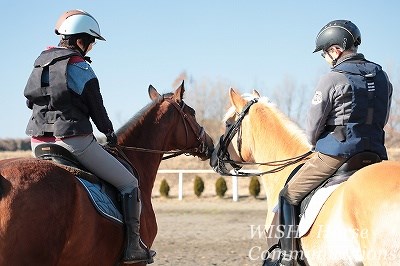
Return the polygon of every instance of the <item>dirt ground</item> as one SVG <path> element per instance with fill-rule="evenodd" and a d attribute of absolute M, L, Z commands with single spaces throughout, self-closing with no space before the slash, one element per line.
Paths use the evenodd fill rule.
<path fill-rule="evenodd" d="M 238 265 L 242 266 L 249 265 L 263 265 L 260 257 L 266 248 L 263 233 L 266 209 L 266 200 L 244 196 L 240 198 L 238 202 L 233 202 L 231 198 L 225 198 L 221 199 L 217 197 L 200 198 L 186 197 L 181 201 L 177 199 L 154 198 L 153 203 L 159 228 L 155 241 L 152 248 L 158 252 L 153 265 Z"/>

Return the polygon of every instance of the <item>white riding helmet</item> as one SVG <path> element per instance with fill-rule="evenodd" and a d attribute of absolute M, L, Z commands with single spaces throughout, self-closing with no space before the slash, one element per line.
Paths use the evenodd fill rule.
<path fill-rule="evenodd" d="M 62 14 L 58 20 L 55 27 L 55 33 L 58 35 L 68 36 L 73 34 L 86 33 L 92 36 L 97 39 L 106 41 L 100 34 L 100 30 L 99 25 L 95 18 L 88 13 L 82 10 L 71 10 Z"/>

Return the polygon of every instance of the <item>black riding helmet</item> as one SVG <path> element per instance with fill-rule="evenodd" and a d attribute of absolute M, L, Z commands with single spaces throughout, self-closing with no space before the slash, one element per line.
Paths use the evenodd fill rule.
<path fill-rule="evenodd" d="M 325 51 L 332 45 L 337 45 L 341 47 L 346 50 L 352 47 L 356 47 L 361 44 L 361 34 L 358 28 L 355 24 L 348 20 L 334 20 L 325 25 L 319 32 L 316 39 L 316 47 L 314 53 L 322 50 Z"/>

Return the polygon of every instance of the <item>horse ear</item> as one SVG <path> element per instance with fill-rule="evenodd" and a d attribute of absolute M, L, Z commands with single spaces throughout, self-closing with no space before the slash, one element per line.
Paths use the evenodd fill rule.
<path fill-rule="evenodd" d="M 183 79 L 181 85 L 177 88 L 174 94 L 174 98 L 178 100 L 182 100 L 183 98 L 183 97 L 185 90 L 184 85 L 184 81 Z"/>
<path fill-rule="evenodd" d="M 261 97 L 259 92 L 257 90 L 253 89 L 253 96 L 257 98 L 260 98 Z"/>
<path fill-rule="evenodd" d="M 232 105 L 235 106 L 236 111 L 239 113 L 241 112 L 246 103 L 246 99 L 245 101 L 233 88 L 230 88 L 230 100 Z"/>
<path fill-rule="evenodd" d="M 155 88 L 150 84 L 148 89 L 148 93 L 150 97 L 150 99 L 154 100 L 157 99 L 161 96 Z"/>

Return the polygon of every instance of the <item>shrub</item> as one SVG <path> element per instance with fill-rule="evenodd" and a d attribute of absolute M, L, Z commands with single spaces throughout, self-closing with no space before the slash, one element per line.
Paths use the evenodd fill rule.
<path fill-rule="evenodd" d="M 204 182 L 201 177 L 197 176 L 196 175 L 194 182 L 194 192 L 197 197 L 201 197 L 200 196 L 204 190 Z"/>
<path fill-rule="evenodd" d="M 216 194 L 221 198 L 223 198 L 227 190 L 227 187 L 225 179 L 223 177 L 219 177 L 217 180 L 215 186 L 216 184 Z"/>
<path fill-rule="evenodd" d="M 255 198 L 259 195 L 260 191 L 260 183 L 257 176 L 253 176 L 250 181 L 249 187 L 249 191 L 250 195 L 251 195 Z"/>
<path fill-rule="evenodd" d="M 164 178 L 161 182 L 159 191 L 161 196 L 168 197 L 169 195 L 170 187 L 168 183 Z"/>

